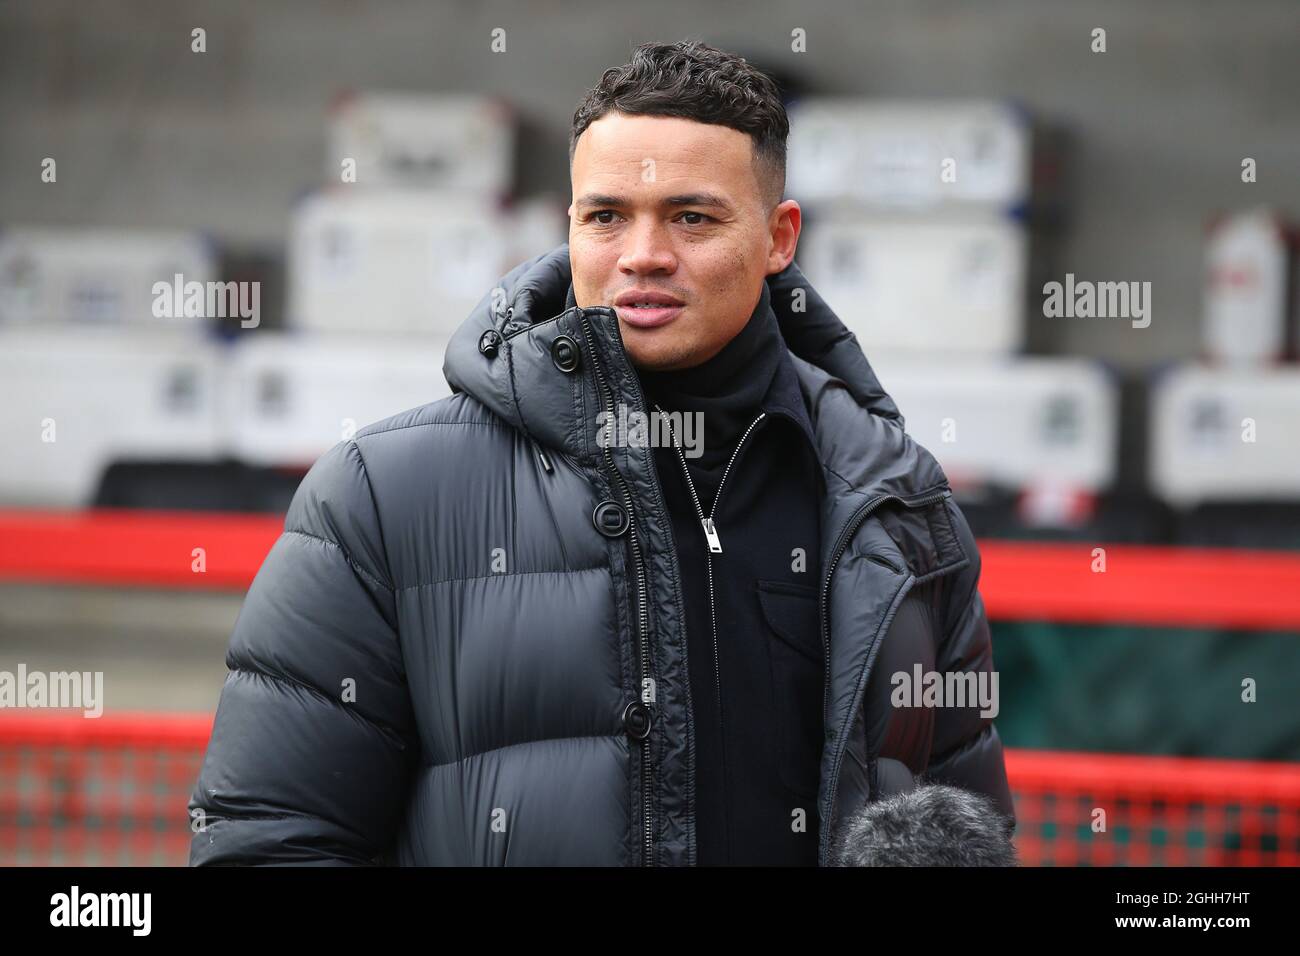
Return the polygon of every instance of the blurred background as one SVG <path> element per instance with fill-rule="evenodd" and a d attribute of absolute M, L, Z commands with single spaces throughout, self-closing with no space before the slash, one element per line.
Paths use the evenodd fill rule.
<path fill-rule="evenodd" d="M 185 810 L 226 671 L 223 654 L 247 585 L 278 534 L 297 482 L 320 453 L 371 421 L 448 395 L 441 359 L 448 337 L 504 271 L 566 240 L 568 124 L 582 95 L 641 42 L 697 38 L 741 54 L 780 82 L 791 118 L 787 191 L 805 210 L 797 263 L 856 336 L 914 435 L 940 459 L 980 540 L 1002 700 L 999 716 L 1027 864 L 1300 864 L 1300 233 L 1300 9 L 1293 1 L 1112 3 L 952 2 L 653 4 L 540 3 L 44 2 L 0 7 L 0 672 L 102 672 L 105 713 L 0 708 L 0 864 L 184 864 L 189 840 Z M 1074 290 L 1109 284 L 1120 314 L 1087 315 Z M 1072 303 L 1054 311 L 1050 282 Z"/>

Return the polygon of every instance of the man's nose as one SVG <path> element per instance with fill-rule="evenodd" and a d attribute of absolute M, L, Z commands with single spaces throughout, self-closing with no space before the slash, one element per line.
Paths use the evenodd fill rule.
<path fill-rule="evenodd" d="M 624 244 L 619 262 L 620 269 L 628 273 L 643 274 L 663 271 L 672 272 L 675 268 L 675 254 L 673 250 L 670 231 L 666 224 L 653 220 L 643 219 L 624 232 Z"/>

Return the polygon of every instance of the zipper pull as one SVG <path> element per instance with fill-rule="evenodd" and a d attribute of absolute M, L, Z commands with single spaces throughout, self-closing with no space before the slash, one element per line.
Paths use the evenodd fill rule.
<path fill-rule="evenodd" d="M 717 532 L 712 518 L 706 518 L 701 521 L 711 553 L 721 553 L 722 549 L 719 536 Z"/>

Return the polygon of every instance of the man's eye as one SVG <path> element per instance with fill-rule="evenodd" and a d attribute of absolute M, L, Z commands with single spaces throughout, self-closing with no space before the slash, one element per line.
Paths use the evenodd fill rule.
<path fill-rule="evenodd" d="M 614 223 L 612 218 L 607 219 L 601 217 L 615 217 L 619 214 L 612 210 L 599 210 L 591 214 L 591 219 L 598 224 L 603 225 L 610 225 Z M 707 221 L 712 221 L 712 217 L 706 215 L 698 212 L 686 212 L 681 214 L 681 218 L 685 221 L 686 217 L 696 217 L 696 221 L 687 221 L 687 225 L 700 225 Z"/>

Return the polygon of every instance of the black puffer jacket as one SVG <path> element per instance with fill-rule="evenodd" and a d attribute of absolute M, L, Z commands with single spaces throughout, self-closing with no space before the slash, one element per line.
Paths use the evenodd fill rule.
<path fill-rule="evenodd" d="M 597 413 L 619 402 L 644 408 L 611 308 L 562 309 L 570 276 L 567 244 L 515 268 L 492 289 L 450 342 L 443 370 L 456 395 L 370 425 L 322 455 L 302 482 L 276 542 L 246 597 L 227 654 L 228 673 L 203 767 L 191 798 L 192 864 L 254 863 L 520 865 L 678 865 L 695 863 L 693 734 L 678 559 L 650 447 L 600 448 Z M 987 793 L 1010 819 L 1013 813 L 997 731 L 978 708 L 894 708 L 889 674 L 900 671 L 985 671 L 993 667 L 989 631 L 976 585 L 980 565 L 973 540 L 934 458 L 910 439 L 855 340 L 793 265 L 767 281 L 814 425 L 828 489 L 822 511 L 821 599 L 827 655 L 824 747 L 817 798 L 821 864 L 843 819 L 871 799 L 912 788 L 917 774 Z"/>

